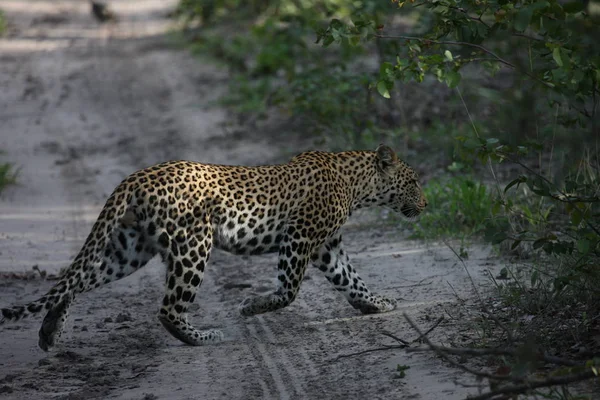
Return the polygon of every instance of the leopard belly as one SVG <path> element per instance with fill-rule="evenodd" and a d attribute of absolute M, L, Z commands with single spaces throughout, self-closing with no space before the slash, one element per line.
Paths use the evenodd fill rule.
<path fill-rule="evenodd" d="M 237 225 L 235 219 L 227 219 L 225 223 L 213 224 L 213 245 L 217 248 L 238 255 L 253 255 L 278 252 L 279 248 L 279 244 L 283 238 L 285 227 L 285 222 L 272 219 L 265 218 L 254 223 Z"/>

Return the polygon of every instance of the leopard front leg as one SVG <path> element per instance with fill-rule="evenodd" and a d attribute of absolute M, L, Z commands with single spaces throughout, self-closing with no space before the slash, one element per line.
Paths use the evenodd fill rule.
<path fill-rule="evenodd" d="M 249 316 L 277 310 L 285 307 L 293 302 L 299 290 L 310 256 L 312 248 L 308 239 L 304 239 L 297 234 L 293 235 L 296 230 L 294 227 L 289 227 L 281 242 L 279 251 L 278 274 L 278 288 L 274 293 L 267 295 L 247 298 L 240 304 L 239 309 L 240 313 L 245 316 Z"/>
<path fill-rule="evenodd" d="M 337 235 L 326 242 L 317 252 L 312 255 L 311 260 L 314 266 L 324 273 L 327 280 L 333 284 L 336 290 L 342 293 L 353 307 L 365 314 L 389 312 L 396 308 L 396 300 L 391 298 L 373 294 L 368 288 L 355 269 L 351 265 L 347 254 L 343 248 L 341 235 Z"/>

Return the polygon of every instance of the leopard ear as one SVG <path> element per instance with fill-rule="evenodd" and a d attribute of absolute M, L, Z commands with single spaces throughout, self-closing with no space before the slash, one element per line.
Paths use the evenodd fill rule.
<path fill-rule="evenodd" d="M 385 172 L 389 171 L 391 167 L 392 169 L 398 162 L 398 158 L 396 154 L 390 147 L 380 143 L 376 150 L 377 158 L 377 163 L 381 170 Z"/>

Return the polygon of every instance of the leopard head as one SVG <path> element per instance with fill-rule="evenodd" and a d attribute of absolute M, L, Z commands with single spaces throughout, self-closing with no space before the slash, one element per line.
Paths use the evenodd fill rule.
<path fill-rule="evenodd" d="M 400 213 L 403 217 L 409 220 L 415 220 L 426 207 L 428 203 L 419 182 L 418 174 L 406 163 L 398 158 L 395 152 L 389 147 L 381 144 L 376 150 L 376 155 L 377 171 L 379 176 L 377 189 L 379 200 L 379 204 Z"/>

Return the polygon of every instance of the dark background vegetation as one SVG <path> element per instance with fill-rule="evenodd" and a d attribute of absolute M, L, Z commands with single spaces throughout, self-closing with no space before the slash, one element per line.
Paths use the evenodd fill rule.
<path fill-rule="evenodd" d="M 177 13 L 185 40 L 195 52 L 211 56 L 230 70 L 230 89 L 222 99 L 239 122 L 252 128 L 275 115 L 289 126 L 312 135 L 317 146 L 328 149 L 374 149 L 381 141 L 394 146 L 402 157 L 422 172 L 430 207 L 413 231 L 413 237 L 430 240 L 449 240 L 460 245 L 459 257 L 468 258 L 468 245 L 475 240 L 487 240 L 509 261 L 500 276 L 490 277 L 498 290 L 479 305 L 495 318 L 469 322 L 486 327 L 486 343 L 495 348 L 511 349 L 512 353 L 495 357 L 496 375 L 488 376 L 496 395 L 484 398 L 507 398 L 515 393 L 536 392 L 538 387 L 551 386 L 540 394 L 549 398 L 574 398 L 562 384 L 596 377 L 600 362 L 600 214 L 600 134 L 598 108 L 600 97 L 600 2 L 537 0 L 512 1 L 500 0 L 358 1 L 324 0 L 181 0 Z M 541 375 L 547 384 L 535 384 Z"/>

